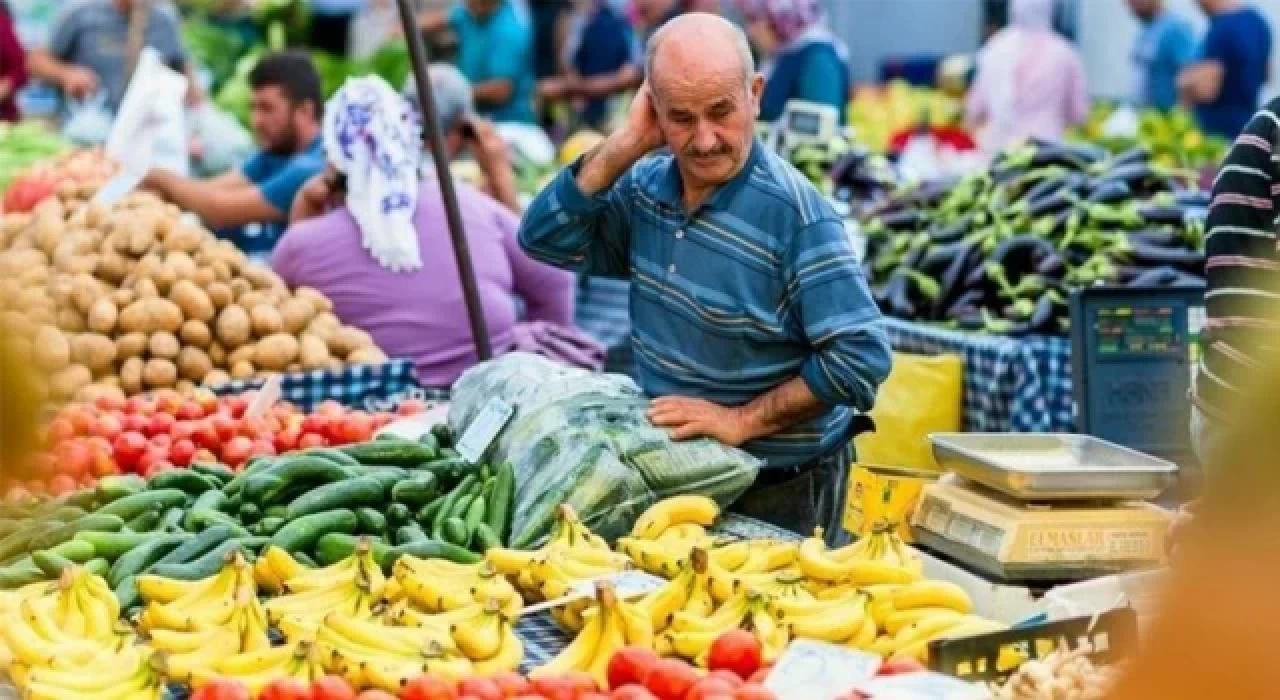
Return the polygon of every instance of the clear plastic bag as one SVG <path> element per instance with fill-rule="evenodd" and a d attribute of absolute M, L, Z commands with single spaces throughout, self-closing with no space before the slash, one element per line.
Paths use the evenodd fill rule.
<path fill-rule="evenodd" d="M 599 374 L 564 366 L 534 354 L 514 353 L 467 370 L 455 384 L 448 425 L 458 433 L 466 428 L 490 398 L 500 398 L 515 408 L 514 415 L 496 441 L 488 458 L 492 462 L 510 461 L 514 467 L 517 486 L 511 545 L 531 547 L 547 535 L 560 503 L 569 503 L 592 530 L 610 540 L 625 533 L 648 506 L 662 498 L 685 493 L 701 493 L 726 506 L 739 497 L 754 481 L 761 462 L 745 452 L 705 439 L 675 442 L 645 418 L 648 400 L 630 378 L 621 375 Z"/>

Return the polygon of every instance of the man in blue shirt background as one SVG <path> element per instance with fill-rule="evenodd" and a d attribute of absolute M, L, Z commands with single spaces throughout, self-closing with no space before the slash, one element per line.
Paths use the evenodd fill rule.
<path fill-rule="evenodd" d="M 540 81 L 538 88 L 540 97 L 547 100 L 569 99 L 581 102 L 577 110 L 584 125 L 602 131 L 608 116 L 608 102 L 610 98 L 638 87 L 641 81 L 641 60 L 631 27 L 622 13 L 607 0 L 577 0 L 577 9 L 566 32 L 563 61 L 567 73 Z"/>
<path fill-rule="evenodd" d="M 154 169 L 147 174 L 141 183 L 182 208 L 195 214 L 221 237 L 231 240 L 248 255 L 260 259 L 268 257 L 285 226 L 295 195 L 310 178 L 324 170 L 325 164 L 320 127 L 323 108 L 323 97 L 320 78 L 309 56 L 304 52 L 291 51 L 264 56 L 250 74 L 249 82 L 253 92 L 251 112 L 252 128 L 261 151 L 244 164 L 240 171 L 232 171 L 208 180 L 185 178 L 166 170 Z"/>
<path fill-rule="evenodd" d="M 513 4 L 512 0 L 460 0 L 446 12 L 428 12 L 420 17 L 419 26 L 425 32 L 434 32 L 447 26 L 456 34 L 458 46 L 456 65 L 472 85 L 473 97 L 478 113 L 496 122 L 536 123 L 533 100 L 536 84 L 533 48 L 533 32 L 528 20 Z"/>
<path fill-rule="evenodd" d="M 1195 59 L 1196 37 L 1189 22 L 1166 8 L 1163 0 L 1128 0 L 1131 10 L 1143 25 L 1132 54 L 1135 83 L 1133 98 L 1136 105 L 1170 111 L 1176 105 L 1178 100 L 1177 78 L 1180 72 Z"/>
<path fill-rule="evenodd" d="M 1272 37 L 1267 21 L 1256 9 L 1244 5 L 1238 0 L 1198 0 L 1199 5 L 1209 18 L 1209 27 L 1202 46 L 1198 62 L 1190 66 L 1179 76 L 1178 87 L 1183 101 L 1194 106 L 1201 128 L 1208 133 L 1234 139 L 1249 121 L 1257 107 L 1261 88 L 1268 78 Z"/>

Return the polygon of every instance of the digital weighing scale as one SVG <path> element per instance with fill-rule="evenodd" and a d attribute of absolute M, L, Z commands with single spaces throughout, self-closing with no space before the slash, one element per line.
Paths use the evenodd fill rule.
<path fill-rule="evenodd" d="M 1173 482 L 1177 466 L 1089 436 L 1065 434 L 957 434 L 930 435 L 941 468 L 951 472 L 924 490 L 911 522 L 917 544 L 994 581 L 1046 587 L 1134 569 L 1161 566 L 1165 561 L 1165 539 L 1172 514 L 1143 500 L 1157 495 Z"/>
<path fill-rule="evenodd" d="M 781 117 L 775 122 L 760 128 L 766 133 L 765 142 L 776 153 L 788 153 L 800 145 L 819 143 L 826 143 L 837 137 L 840 132 L 840 113 L 836 108 L 829 105 L 794 99 L 786 103 Z"/>

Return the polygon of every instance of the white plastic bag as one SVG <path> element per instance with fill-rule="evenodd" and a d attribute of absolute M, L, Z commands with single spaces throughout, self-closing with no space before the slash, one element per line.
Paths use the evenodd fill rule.
<path fill-rule="evenodd" d="M 188 136 L 200 144 L 200 155 L 191 164 L 194 174 L 201 177 L 212 177 L 238 167 L 254 153 L 254 145 L 251 135 L 233 116 L 221 110 L 208 99 L 187 111 Z"/>
<path fill-rule="evenodd" d="M 77 146 L 100 146 L 105 142 L 111 132 L 113 118 L 106 106 L 106 92 L 101 92 L 85 100 L 68 103 L 68 115 L 63 123 L 61 132 L 64 138 Z"/>
<path fill-rule="evenodd" d="M 106 144 L 106 154 L 121 164 L 127 171 L 144 172 L 153 167 L 161 167 L 184 176 L 189 175 L 189 160 L 186 137 L 184 100 L 188 87 L 188 78 L 165 65 L 159 53 L 148 47 L 141 52 L 137 67 L 126 91 Z"/>

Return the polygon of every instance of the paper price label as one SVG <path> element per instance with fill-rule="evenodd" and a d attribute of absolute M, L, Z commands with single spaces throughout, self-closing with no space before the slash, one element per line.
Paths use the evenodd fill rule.
<path fill-rule="evenodd" d="M 525 615 L 562 606 L 575 601 L 594 597 L 597 584 L 606 582 L 613 585 L 616 596 L 620 599 L 630 599 L 640 597 L 658 589 L 667 583 L 666 580 L 642 571 L 629 570 L 580 582 L 574 585 L 568 594 L 560 598 L 525 607 L 521 614 Z"/>
<path fill-rule="evenodd" d="M 514 413 L 513 407 L 500 399 L 495 398 L 488 400 L 477 416 L 464 432 L 456 446 L 457 451 L 464 459 L 473 464 L 478 464 L 493 442 Z"/>
<path fill-rule="evenodd" d="M 780 700 L 829 700 L 871 679 L 881 666 L 883 660 L 877 655 L 854 651 L 832 644 L 810 640 L 796 640 L 789 645 L 766 680 L 765 686 L 776 694 Z"/>
<path fill-rule="evenodd" d="M 878 677 L 863 683 L 855 689 L 877 700 L 983 700 L 990 697 L 989 692 L 974 684 L 968 683 L 946 675 L 932 672 L 922 672 L 890 676 Z"/>

